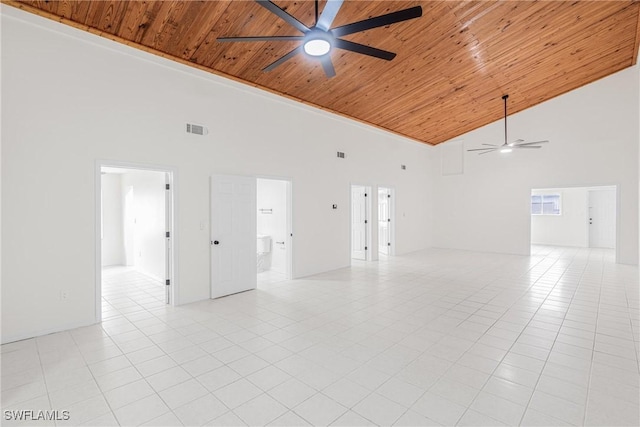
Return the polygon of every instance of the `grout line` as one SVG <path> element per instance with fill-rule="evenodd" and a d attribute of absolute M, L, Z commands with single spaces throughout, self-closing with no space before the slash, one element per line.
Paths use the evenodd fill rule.
<path fill-rule="evenodd" d="M 591 392 L 591 388 L 592 374 L 595 352 L 596 352 L 595 346 L 597 341 L 597 337 L 598 323 L 602 298 L 602 284 L 604 277 L 604 266 L 603 264 L 600 280 L 600 284 L 598 287 L 598 302 L 596 312 L 596 319 L 594 331 L 594 336 L 591 355 L 587 388 L 587 392 L 585 400 L 585 405 L 583 413 L 582 424 L 584 424 L 586 420 L 588 408 L 589 397 Z"/>
<path fill-rule="evenodd" d="M 533 388 L 533 391 L 526 405 L 525 406 L 525 410 L 519 421 L 519 425 L 521 425 L 523 421 L 527 411 L 535 393 L 541 377 L 544 373 L 545 368 L 552 353 L 556 343 L 557 338 L 561 330 L 572 302 L 579 287 L 579 283 L 584 275 L 586 269 L 588 264 L 588 261 L 582 270 L 578 283 L 572 294 L 571 299 L 568 304 L 566 311 L 565 310 L 562 323 L 560 326 L 553 341 L 553 343 L 545 360 L 542 369 L 539 374 L 536 383 Z M 570 267 L 573 262 L 575 262 L 575 255 L 569 265 L 564 271 L 565 273 Z M 564 274 L 563 273 L 558 280 L 559 282 Z M 557 281 L 556 284 L 550 293 L 554 290 L 557 285 Z M 559 397 L 554 396 L 555 398 Z M 552 418 L 556 417 L 551 416 Z"/>

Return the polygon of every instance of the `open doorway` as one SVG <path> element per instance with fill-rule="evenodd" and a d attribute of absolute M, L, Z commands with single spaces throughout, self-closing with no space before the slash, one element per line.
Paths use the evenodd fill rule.
<path fill-rule="evenodd" d="M 531 244 L 538 246 L 557 246 L 587 248 L 597 248 L 609 250 L 613 253 L 616 248 L 616 234 L 617 190 L 615 186 L 597 186 L 593 187 L 581 187 L 533 189 L 531 193 Z"/>
<path fill-rule="evenodd" d="M 258 178 L 256 183 L 257 223 L 256 260 L 257 282 L 258 286 L 266 286 L 290 279 L 292 275 L 292 241 L 291 236 L 292 232 L 291 209 L 291 182 L 287 180 L 266 178 Z"/>
<path fill-rule="evenodd" d="M 101 165 L 100 170 L 99 228 L 100 232 L 99 250 L 100 256 L 100 270 L 98 274 L 99 320 L 119 315 L 160 307 L 170 303 L 172 298 L 171 285 L 173 259 L 171 247 L 172 213 L 172 173 L 163 171 Z"/>
<path fill-rule="evenodd" d="M 388 256 L 394 253 L 394 233 L 393 226 L 395 221 L 394 212 L 394 200 L 392 188 L 380 187 L 378 189 L 378 248 L 379 254 Z"/>
<path fill-rule="evenodd" d="M 358 185 L 351 185 L 351 221 L 350 225 L 351 245 L 351 258 L 358 260 L 367 260 L 371 259 L 370 253 L 371 227 L 371 223 L 370 219 L 371 213 L 371 206 L 370 202 L 371 188 L 366 186 Z"/>

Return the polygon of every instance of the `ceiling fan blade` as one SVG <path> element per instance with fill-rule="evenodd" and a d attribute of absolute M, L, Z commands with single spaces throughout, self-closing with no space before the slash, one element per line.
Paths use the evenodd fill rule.
<path fill-rule="evenodd" d="M 302 46 L 298 46 L 298 47 L 288 53 L 272 63 L 266 67 L 261 71 L 266 72 L 267 72 L 271 71 L 278 66 L 290 59 L 294 56 L 302 51 Z"/>
<path fill-rule="evenodd" d="M 495 147 L 496 147 L 498 146 L 494 144 L 490 144 L 484 143 L 480 145 L 483 145 Z"/>
<path fill-rule="evenodd" d="M 483 153 L 477 153 L 480 155 L 486 154 L 492 152 L 498 151 L 497 147 L 496 149 L 493 149 L 489 151 L 481 152 Z"/>
<path fill-rule="evenodd" d="M 396 54 L 392 52 L 386 51 L 350 41 L 339 39 L 335 39 L 334 45 L 338 48 L 370 56 L 375 57 L 386 60 L 391 60 L 395 58 Z"/>
<path fill-rule="evenodd" d="M 260 5 L 279 17 L 289 24 L 303 33 L 310 31 L 308 27 L 291 15 L 270 1 L 268 0 L 254 0 Z"/>
<path fill-rule="evenodd" d="M 325 73 L 328 78 L 334 77 L 336 74 L 334 67 L 331 60 L 330 55 L 324 55 L 320 60 Z"/>
<path fill-rule="evenodd" d="M 323 10 L 315 26 L 325 31 L 329 30 L 334 20 L 342 5 L 343 0 L 327 0 Z"/>
<path fill-rule="evenodd" d="M 411 8 L 375 17 L 331 29 L 334 37 L 338 37 L 363 31 L 370 29 L 388 25 L 416 18 L 422 16 L 422 10 L 421 6 L 416 6 Z"/>
<path fill-rule="evenodd" d="M 479 148 L 475 149 L 469 149 L 466 151 L 494 151 L 498 149 L 499 148 Z"/>
<path fill-rule="evenodd" d="M 523 145 L 515 145 L 517 146 L 513 146 L 513 148 L 522 149 L 537 149 L 542 148 L 541 146 Z"/>
<path fill-rule="evenodd" d="M 541 140 L 543 141 L 538 141 L 532 142 L 520 143 L 513 146 L 524 146 L 538 144 L 544 143 L 548 143 L 550 141 L 546 140 Z"/>
<path fill-rule="evenodd" d="M 217 42 L 245 42 L 268 41 L 299 41 L 304 39 L 304 36 L 256 36 L 254 37 L 223 37 L 217 38 Z"/>

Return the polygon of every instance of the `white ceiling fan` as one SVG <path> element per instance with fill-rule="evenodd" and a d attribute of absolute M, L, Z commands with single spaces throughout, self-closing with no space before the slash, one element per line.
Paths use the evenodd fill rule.
<path fill-rule="evenodd" d="M 504 143 L 500 145 L 483 143 L 482 145 L 487 146 L 487 148 L 482 148 L 470 149 L 466 151 L 479 151 L 478 155 L 486 154 L 490 152 L 498 151 L 502 153 L 509 153 L 516 149 L 538 149 L 542 147 L 536 144 L 548 143 L 548 140 L 544 140 L 532 142 L 525 142 L 522 138 L 508 143 L 507 132 L 507 103 L 508 95 L 503 95 L 502 98 L 504 101 Z"/>

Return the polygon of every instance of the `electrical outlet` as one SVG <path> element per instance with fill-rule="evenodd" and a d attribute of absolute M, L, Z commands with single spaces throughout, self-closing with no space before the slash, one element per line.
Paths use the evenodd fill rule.
<path fill-rule="evenodd" d="M 60 300 L 66 300 L 68 295 L 67 291 L 65 290 L 61 290 L 59 296 Z"/>

